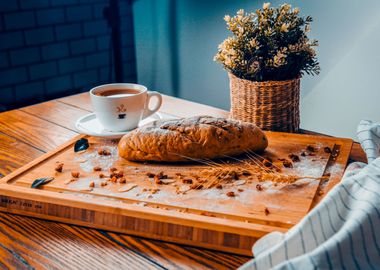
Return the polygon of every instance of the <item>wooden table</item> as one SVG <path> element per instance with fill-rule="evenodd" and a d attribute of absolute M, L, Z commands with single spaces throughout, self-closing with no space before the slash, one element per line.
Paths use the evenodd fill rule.
<path fill-rule="evenodd" d="M 115 233 L 29 218 L 15 215 L 0 213 L 0 268 L 34 269 L 32 268 L 67 269 L 97 269 L 101 268 L 112 269 L 119 268 L 138 269 L 234 269 L 247 261 L 251 258 L 196 248 L 182 246 Z M 0 176 L 2 177 L 63 143 L 77 135 L 74 125 L 76 119 L 92 111 L 88 94 L 84 93 L 55 100 L 11 111 L 0 113 Z M 228 112 L 220 109 L 167 96 L 165 96 L 161 111 L 167 113 L 185 117 L 202 114 L 217 116 L 227 116 Z M 365 161 L 365 155 L 358 144 L 354 144 L 351 154 L 351 161 Z"/>

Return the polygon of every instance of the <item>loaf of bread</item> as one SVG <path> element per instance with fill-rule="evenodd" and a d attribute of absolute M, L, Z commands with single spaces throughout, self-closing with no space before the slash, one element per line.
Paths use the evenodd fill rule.
<path fill-rule="evenodd" d="M 148 161 L 169 162 L 188 161 L 196 159 L 211 159 L 242 154 L 247 151 L 262 151 L 267 147 L 268 143 L 267 139 L 262 130 L 253 124 L 224 118 L 216 118 L 208 116 L 199 116 L 195 117 L 176 120 L 157 121 L 137 129 L 123 136 L 118 144 L 119 155 L 127 160 L 138 161 Z"/>

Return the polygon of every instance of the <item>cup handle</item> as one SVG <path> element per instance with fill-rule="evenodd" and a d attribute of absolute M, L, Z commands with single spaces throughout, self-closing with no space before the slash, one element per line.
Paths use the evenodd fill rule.
<path fill-rule="evenodd" d="M 150 116 L 159 110 L 162 104 L 162 95 L 159 93 L 155 91 L 148 91 L 147 95 L 148 95 L 146 103 L 146 108 L 145 110 L 142 118 L 144 119 Z M 154 98 L 154 96 L 158 98 L 158 101 L 155 107 L 151 110 L 149 108 L 150 101 L 153 96 Z"/>

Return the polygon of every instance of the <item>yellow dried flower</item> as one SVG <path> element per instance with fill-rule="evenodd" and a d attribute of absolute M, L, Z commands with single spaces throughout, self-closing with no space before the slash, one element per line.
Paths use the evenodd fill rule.
<path fill-rule="evenodd" d="M 270 6 L 270 2 L 266 2 L 263 4 L 263 8 L 264 10 L 269 9 Z"/>
<path fill-rule="evenodd" d="M 287 12 L 291 9 L 291 5 L 286 3 L 287 4 L 283 4 L 281 7 L 281 9 L 285 11 L 286 12 Z"/>
<path fill-rule="evenodd" d="M 281 25 L 281 32 L 288 32 L 288 24 L 285 24 L 285 23 Z"/>

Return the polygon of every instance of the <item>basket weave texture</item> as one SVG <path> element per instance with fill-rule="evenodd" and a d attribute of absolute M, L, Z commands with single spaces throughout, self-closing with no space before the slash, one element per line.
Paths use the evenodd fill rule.
<path fill-rule="evenodd" d="M 241 79 L 229 73 L 231 97 L 231 106 L 230 117 L 235 119 L 253 123 L 265 130 L 288 132 L 298 132 L 300 123 L 299 103 L 300 95 L 300 78 L 283 81 L 275 81 L 257 82 Z"/>

